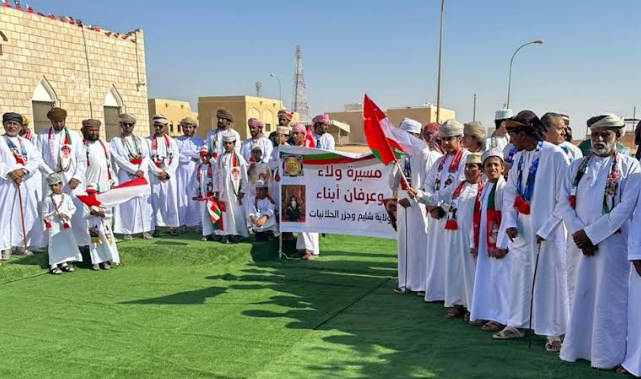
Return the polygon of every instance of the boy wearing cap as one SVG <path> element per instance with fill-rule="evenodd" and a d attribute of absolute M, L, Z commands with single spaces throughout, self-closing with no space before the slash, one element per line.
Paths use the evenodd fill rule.
<path fill-rule="evenodd" d="M 215 182 L 214 192 L 218 199 L 224 203 L 225 210 L 222 214 L 224 229 L 215 231 L 217 235 L 221 236 L 221 242 L 226 243 L 232 242 L 235 243 L 239 242 L 242 237 L 248 236 L 244 202 L 245 193 L 249 191 L 248 187 L 247 170 L 247 164 L 241 155 L 236 152 L 236 147 L 237 137 L 235 133 L 227 131 L 221 134 L 224 150 L 223 155 L 218 158 L 214 166 L 214 174 Z"/>
<path fill-rule="evenodd" d="M 507 323 L 509 312 L 509 301 L 511 257 L 507 249 L 497 249 L 497 242 L 501 221 L 503 196 L 506 182 L 503 176 L 503 151 L 497 148 L 486 150 L 482 157 L 484 174 L 487 180 L 481 193 L 480 208 L 476 209 L 472 226 L 470 245 L 470 253 L 477 258 L 472 305 L 470 312 L 470 321 L 475 325 L 483 324 L 481 330 L 489 332 L 497 332 L 503 329 Z"/>
<path fill-rule="evenodd" d="M 278 235 L 278 229 L 276 217 L 276 205 L 274 200 L 268 193 L 268 186 L 266 182 L 262 180 L 258 180 L 255 184 L 256 195 L 253 198 L 251 202 L 251 209 L 249 213 L 248 221 L 251 229 L 256 235 L 256 240 L 272 239 Z"/>
<path fill-rule="evenodd" d="M 63 272 L 73 272 L 74 268 L 71 262 L 81 262 L 82 258 L 73 232 L 71 228 L 71 220 L 76 210 L 76 208 L 70 196 L 62 192 L 63 182 L 63 176 L 58 173 L 52 173 L 47 178 L 47 182 L 50 188 L 51 192 L 44 200 L 43 209 L 43 220 L 48 232 L 48 238 L 49 240 L 48 249 L 50 269 L 50 273 L 57 276 Z"/>
<path fill-rule="evenodd" d="M 111 227 L 113 215 L 112 209 L 99 206 L 89 206 L 87 216 L 91 241 L 89 250 L 92 264 L 92 270 L 96 271 L 100 270 L 100 264 L 102 264 L 104 270 L 110 270 L 112 264 L 118 265 L 120 261 L 119 253 L 116 244 Z M 90 183 L 86 188 L 87 195 L 92 195 L 100 193 L 101 187 L 95 183 Z"/>
<path fill-rule="evenodd" d="M 443 233 L 447 250 L 443 252 L 445 257 L 445 301 L 444 305 L 448 308 L 445 314 L 445 318 L 450 319 L 458 317 L 463 317 L 465 321 L 469 321 L 469 308 L 472 302 L 476 264 L 476 256 L 470 253 L 470 241 L 474 241 L 476 235 L 471 233 L 473 223 L 476 219 L 477 211 L 480 207 L 479 200 L 484 186 L 481 177 L 482 172 L 481 153 L 469 153 L 466 158 L 464 171 L 465 179 L 443 190 L 441 197 L 442 201 L 441 207 L 445 212 L 445 225 Z"/>
<path fill-rule="evenodd" d="M 194 177 L 192 180 L 192 200 L 199 204 L 199 212 L 202 229 L 202 241 L 206 241 L 211 238 L 214 233 L 208 207 L 212 201 L 215 201 L 214 196 L 214 187 L 215 183 L 214 172 L 214 165 L 207 147 L 202 147 L 199 152 L 200 162 L 196 168 Z"/>

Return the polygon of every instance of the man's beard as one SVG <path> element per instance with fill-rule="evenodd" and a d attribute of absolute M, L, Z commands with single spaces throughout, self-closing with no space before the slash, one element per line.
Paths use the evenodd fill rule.
<path fill-rule="evenodd" d="M 6 130 L 6 135 L 10 137 L 15 137 L 19 135 L 19 132 L 12 132 L 14 133 L 7 131 Z"/>
<path fill-rule="evenodd" d="M 92 142 L 94 142 L 98 140 L 99 138 L 99 136 L 88 135 L 88 140 Z"/>

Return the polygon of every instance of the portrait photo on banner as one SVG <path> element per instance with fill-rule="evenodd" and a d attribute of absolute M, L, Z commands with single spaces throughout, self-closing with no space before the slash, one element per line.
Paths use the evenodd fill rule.
<path fill-rule="evenodd" d="M 306 200 L 305 192 L 306 188 L 305 185 L 281 185 L 281 213 L 283 216 L 283 221 L 304 223 L 306 219 L 306 208 L 305 204 Z"/>

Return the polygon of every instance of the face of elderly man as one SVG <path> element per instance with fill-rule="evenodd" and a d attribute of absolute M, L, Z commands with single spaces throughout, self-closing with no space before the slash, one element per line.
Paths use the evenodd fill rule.
<path fill-rule="evenodd" d="M 550 119 L 550 123 L 547 131 L 545 135 L 545 139 L 546 141 L 555 145 L 560 145 L 565 141 L 566 133 L 566 129 L 567 127 L 562 117 L 554 117 Z"/>
<path fill-rule="evenodd" d="M 616 148 L 616 143 L 618 139 L 618 134 L 619 132 L 612 128 L 600 127 L 593 127 L 590 134 L 592 149 L 594 154 L 601 157 L 605 157 L 611 155 L 615 152 Z"/>
<path fill-rule="evenodd" d="M 16 121 L 5 121 L 3 124 L 6 134 L 11 137 L 17 136 L 22 128 L 22 125 Z"/>

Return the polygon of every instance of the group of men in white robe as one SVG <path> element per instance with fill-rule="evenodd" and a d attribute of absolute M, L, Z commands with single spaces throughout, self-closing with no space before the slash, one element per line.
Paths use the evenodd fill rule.
<path fill-rule="evenodd" d="M 558 353 L 566 361 L 587 360 L 596 368 L 641 375 L 641 233 L 629 232 L 641 227 L 641 205 L 638 200 L 641 189 L 641 167 L 635 158 L 617 152 L 616 144 L 625 132 L 625 121 L 613 114 L 603 114 L 587 120 L 593 153 L 585 158 L 566 139 L 568 116 L 550 112 L 540 118 L 528 110 L 514 115 L 508 110 L 497 111 L 497 131 L 487 138 L 481 123 L 462 124 L 455 120 L 423 126 L 414 120 L 405 119 L 398 128 L 426 142 L 424 150 L 404 157 L 393 167 L 389 181 L 391 188 L 398 191 L 398 293 L 416 293 L 427 302 L 444 301 L 446 318 L 460 318 L 493 334 L 494 339 L 503 340 L 523 337 L 527 329 L 546 338 L 545 350 Z M 433 144 L 437 126 L 441 144 Z"/>

